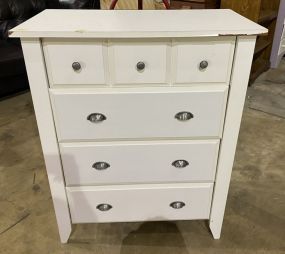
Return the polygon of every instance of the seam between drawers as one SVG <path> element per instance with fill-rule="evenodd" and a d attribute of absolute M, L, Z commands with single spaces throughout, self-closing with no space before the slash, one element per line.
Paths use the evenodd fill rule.
<path fill-rule="evenodd" d="M 97 142 L 111 142 L 138 141 L 189 141 L 194 140 L 192 141 L 199 140 L 219 140 L 222 138 L 220 137 L 210 137 L 204 136 L 202 137 L 190 137 L 192 138 L 186 137 L 175 137 L 171 138 L 167 137 L 163 137 L 143 138 L 118 138 L 98 139 L 70 139 L 66 140 L 62 139 L 63 140 L 58 140 L 58 143 L 76 143 Z"/>

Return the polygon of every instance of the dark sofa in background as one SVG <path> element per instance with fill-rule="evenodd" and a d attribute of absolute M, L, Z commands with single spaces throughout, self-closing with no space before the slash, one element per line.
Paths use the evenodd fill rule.
<path fill-rule="evenodd" d="M 8 30 L 14 27 L 47 8 L 54 9 L 100 9 L 100 0 L 0 0 L 0 97 L 11 95 L 11 94 L 25 90 L 29 88 L 22 51 L 19 39 L 8 38 Z"/>

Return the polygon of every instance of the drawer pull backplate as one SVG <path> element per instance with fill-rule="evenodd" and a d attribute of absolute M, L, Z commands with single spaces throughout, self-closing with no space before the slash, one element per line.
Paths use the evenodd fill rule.
<path fill-rule="evenodd" d="M 194 116 L 193 114 L 189 112 L 183 111 L 184 112 L 180 112 L 175 115 L 175 118 L 180 121 L 187 121 L 193 118 Z"/>
<path fill-rule="evenodd" d="M 173 202 L 169 205 L 173 208 L 176 209 L 180 209 L 184 207 L 185 205 L 185 203 L 181 201 L 177 201 Z"/>
<path fill-rule="evenodd" d="M 100 204 L 96 206 L 97 209 L 101 211 L 107 211 L 111 209 L 113 207 L 109 204 Z"/>
<path fill-rule="evenodd" d="M 93 123 L 98 123 L 102 122 L 107 119 L 106 116 L 100 113 L 94 113 L 90 114 L 87 118 L 87 120 L 88 120 Z"/>
<path fill-rule="evenodd" d="M 94 169 L 99 170 L 104 170 L 110 167 L 110 166 L 111 165 L 106 162 L 95 162 L 92 166 Z"/>
<path fill-rule="evenodd" d="M 184 168 L 188 166 L 189 164 L 189 162 L 185 160 L 176 160 L 172 163 L 172 167 L 173 166 L 177 168 Z"/>

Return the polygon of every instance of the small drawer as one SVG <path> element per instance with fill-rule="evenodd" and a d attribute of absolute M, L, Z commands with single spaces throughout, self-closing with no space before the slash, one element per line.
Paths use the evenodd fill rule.
<path fill-rule="evenodd" d="M 173 70 L 174 83 L 227 83 L 228 85 L 230 76 L 233 58 L 235 43 L 235 37 L 219 37 L 215 38 L 194 38 L 177 40 L 173 42 Z"/>
<path fill-rule="evenodd" d="M 50 86 L 61 85 L 78 85 L 105 84 L 105 75 L 103 55 L 103 45 L 102 41 L 86 40 L 75 41 L 62 39 L 58 40 L 54 39 L 44 39 L 43 46 Z"/>
<path fill-rule="evenodd" d="M 166 83 L 166 77 L 168 65 L 169 63 L 167 47 L 170 46 L 170 42 L 162 41 L 151 41 L 153 42 L 131 40 L 125 41 L 119 40 L 110 42 L 110 64 L 113 71 L 113 84 L 149 84 Z"/>
<path fill-rule="evenodd" d="M 142 88 L 126 89 L 122 88 L 114 89 L 79 90 L 65 89 L 53 89 L 51 92 L 51 97 L 59 141 L 82 140 L 145 138 L 210 137 L 221 138 L 227 94 L 227 86 L 211 86 L 211 88 L 199 87 L 155 88 L 155 92 L 152 88 Z"/>
<path fill-rule="evenodd" d="M 61 143 L 60 148 L 65 178 L 67 186 L 76 185 L 88 185 L 128 183 L 148 183 L 171 182 L 203 182 L 214 181 L 219 143 L 219 140 L 214 140 L 200 141 L 153 141 L 117 142 L 75 143 Z"/>
<path fill-rule="evenodd" d="M 212 197 L 213 183 L 198 183 L 194 184 L 170 184 L 148 185 L 128 185 L 88 187 L 66 187 L 72 223 L 112 222 L 152 221 L 173 220 L 209 219 L 210 207 Z"/>

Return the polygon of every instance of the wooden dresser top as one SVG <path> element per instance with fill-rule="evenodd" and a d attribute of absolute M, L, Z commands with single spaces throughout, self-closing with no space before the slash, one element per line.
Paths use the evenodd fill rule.
<path fill-rule="evenodd" d="M 247 19 L 231 10 L 226 9 L 200 10 L 111 10 L 57 10 L 47 9 L 30 19 L 9 31 L 10 37 L 45 38 L 49 37 L 84 38 L 122 38 L 173 37 L 190 37 L 213 36 L 240 35 L 254 35 L 267 33 L 267 29 Z"/>

